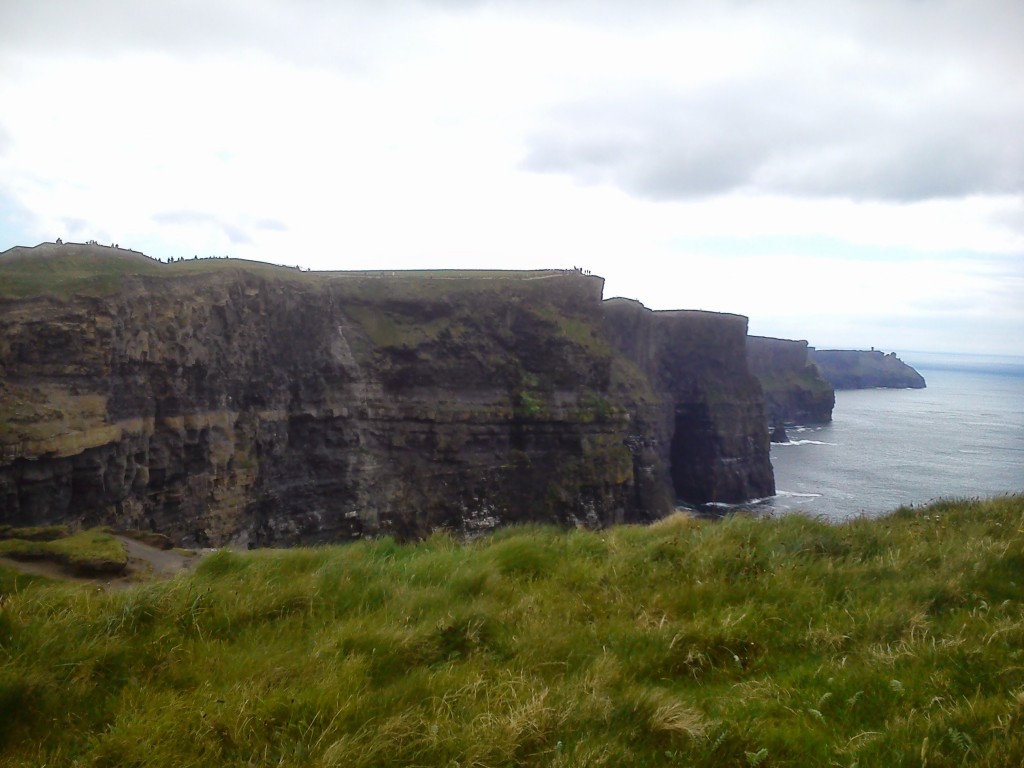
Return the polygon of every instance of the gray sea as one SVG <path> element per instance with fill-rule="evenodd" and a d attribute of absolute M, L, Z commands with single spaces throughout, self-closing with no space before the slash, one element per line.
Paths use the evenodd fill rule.
<path fill-rule="evenodd" d="M 789 444 L 773 444 L 771 455 L 776 477 L 777 496 L 745 507 L 757 512 L 778 514 L 796 512 L 838 521 L 855 515 L 878 516 L 904 505 L 923 505 L 940 498 L 983 498 L 995 495 L 1024 492 L 1024 358 L 923 353 L 897 352 L 901 359 L 918 370 L 927 380 L 926 390 L 881 389 L 837 391 L 832 424 L 789 428 Z"/>

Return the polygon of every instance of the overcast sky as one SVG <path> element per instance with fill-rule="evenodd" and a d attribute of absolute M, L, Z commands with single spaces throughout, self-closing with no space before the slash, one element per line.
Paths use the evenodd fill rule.
<path fill-rule="evenodd" d="M 0 0 L 0 249 L 56 239 L 117 242 L 157 257 L 227 255 L 319 269 L 583 267 L 607 278 L 606 296 L 631 296 L 656 309 L 697 308 L 748 315 L 751 333 L 809 340 L 813 346 L 1024 354 L 1024 3 L 1019 0 L 744 0 L 709 2 L 658 0 L 146 0 Z"/>

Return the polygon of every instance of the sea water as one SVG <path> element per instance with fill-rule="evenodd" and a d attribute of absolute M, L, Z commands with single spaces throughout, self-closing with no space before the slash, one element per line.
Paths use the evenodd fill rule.
<path fill-rule="evenodd" d="M 1024 493 L 1024 358 L 900 352 L 899 356 L 926 378 L 926 389 L 880 389 L 837 391 L 832 423 L 787 429 L 790 443 L 772 445 L 771 457 L 775 472 L 777 495 L 751 507 L 757 511 L 771 513 L 799 512 L 836 521 L 857 515 L 876 516 L 905 505 L 924 505 L 941 498 L 984 498 L 1003 494 Z"/>

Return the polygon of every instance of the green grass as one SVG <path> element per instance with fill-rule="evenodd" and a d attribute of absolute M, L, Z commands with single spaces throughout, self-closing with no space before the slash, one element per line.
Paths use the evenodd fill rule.
<path fill-rule="evenodd" d="M 74 573 L 84 575 L 117 573 L 124 570 L 127 565 L 127 555 L 121 543 L 105 529 L 91 529 L 69 534 L 63 526 L 49 526 L 37 528 L 12 528 L 8 526 L 0 526 L 0 555 L 23 560 L 43 560 L 57 563 L 67 567 Z"/>
<path fill-rule="evenodd" d="M 138 252 L 99 245 L 69 243 L 59 246 L 46 242 L 33 248 L 15 247 L 0 254 L 0 300 L 40 296 L 67 298 L 72 295 L 107 296 L 119 292 L 125 278 L 134 276 L 163 277 L 207 276 L 239 270 L 264 277 L 308 284 L 351 283 L 355 289 L 371 293 L 382 284 L 377 278 L 388 277 L 387 287 L 390 291 L 398 284 L 404 284 L 404 290 L 427 295 L 456 291 L 504 290 L 510 282 L 519 283 L 563 275 L 563 270 L 436 270 L 308 272 L 289 266 L 278 265 L 233 258 L 190 258 L 163 264 Z"/>
<path fill-rule="evenodd" d="M 534 526 L 504 530 L 465 545 L 441 533 L 413 546 L 382 539 L 338 547 L 212 554 L 193 574 L 105 595 L 85 588 L 4 578 L 0 636 L 0 763 L 6 766 L 246 766 L 901 766 L 1006 766 L 1024 763 L 1024 497 L 947 503 L 834 526 L 796 516 L 774 519 L 732 518 L 716 524 L 677 516 L 653 526 L 566 532 Z"/>
<path fill-rule="evenodd" d="M 137 252 L 97 245 L 69 244 L 61 245 L 43 244 L 34 248 L 13 248 L 0 255 L 0 300 L 42 296 L 65 299 L 73 295 L 108 296 L 120 291 L 126 278 L 142 276 L 167 278 L 204 277 L 241 270 L 256 275 L 293 282 L 312 283 L 322 282 L 323 278 L 314 273 L 303 272 L 294 268 L 239 259 L 204 258 L 183 260 L 165 264 Z"/>
<path fill-rule="evenodd" d="M 160 274 L 163 265 L 138 253 L 99 246 L 69 244 L 64 246 L 43 245 L 33 249 L 16 248 L 6 252 L 0 262 L 0 298 L 17 298 L 41 295 L 65 297 L 73 293 L 94 296 L 112 295 L 119 289 L 124 278 L 131 275 L 149 275 Z"/>

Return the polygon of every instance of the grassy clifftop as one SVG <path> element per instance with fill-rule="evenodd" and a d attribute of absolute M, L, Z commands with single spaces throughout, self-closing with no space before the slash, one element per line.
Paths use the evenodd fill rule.
<path fill-rule="evenodd" d="M 110 248 L 96 245 L 78 244 L 57 245 L 45 243 L 33 248 L 15 247 L 0 254 L 0 298 L 21 298 L 38 295 L 63 296 L 73 291 L 86 295 L 108 295 L 116 291 L 125 276 L 143 274 L 150 275 L 159 273 L 162 264 L 137 252 Z"/>
<path fill-rule="evenodd" d="M 768 766 L 1019 765 L 1024 755 L 1024 497 L 950 503 L 834 526 L 795 516 L 778 519 L 735 518 L 716 524 L 675 517 L 652 526 L 569 533 L 540 527 L 513 529 L 464 545 L 442 535 L 405 547 L 385 538 L 340 547 L 215 554 L 191 575 L 114 594 L 0 578 L 0 761 L 5 765 L 599 766 L 646 765 Z"/>
<path fill-rule="evenodd" d="M 14 299 L 41 296 L 61 298 L 77 295 L 102 297 L 112 295 L 121 288 L 124 279 L 138 276 L 153 277 L 209 277 L 240 270 L 267 278 L 312 284 L 344 281 L 366 285 L 364 281 L 386 277 L 404 281 L 407 288 L 415 283 L 436 292 L 443 281 L 458 281 L 460 287 L 475 289 L 490 286 L 493 281 L 524 281 L 562 274 L 561 270 L 510 271 L 490 270 L 435 270 L 306 272 L 296 268 L 232 258 L 187 259 L 166 264 L 136 251 L 95 244 L 66 243 L 62 245 L 43 243 L 33 247 L 17 246 L 0 253 L 0 299 Z"/>

